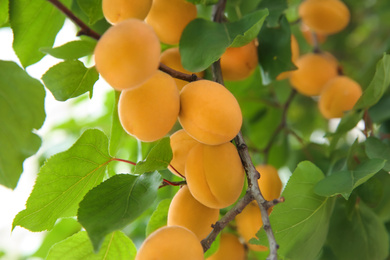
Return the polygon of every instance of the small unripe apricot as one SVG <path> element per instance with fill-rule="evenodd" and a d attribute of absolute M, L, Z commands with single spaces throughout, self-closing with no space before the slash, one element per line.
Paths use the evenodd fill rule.
<path fill-rule="evenodd" d="M 102 8 L 104 16 L 109 23 L 115 24 L 126 19 L 132 18 L 136 18 L 142 20 L 144 20 L 148 13 L 152 5 L 152 0 L 141 0 L 143 1 L 135 0 L 102 0 Z"/>
<path fill-rule="evenodd" d="M 228 142 L 236 136 L 240 130 L 242 123 L 242 116 L 240 107 L 235 97 L 221 84 L 207 80 L 200 80 L 189 83 L 185 86 L 180 93 L 181 107 L 179 118 L 179 122 L 187 133 L 199 142 L 211 145 L 216 145 Z"/>
<path fill-rule="evenodd" d="M 244 183 L 245 173 L 239 155 L 235 146 L 232 143 L 228 142 L 221 145 L 210 146 L 210 145 L 199 144 L 192 148 L 188 156 L 185 167 L 187 184 L 192 195 L 201 203 L 210 208 L 224 208 L 233 204 L 240 196 Z"/>
<path fill-rule="evenodd" d="M 225 52 L 221 57 L 220 61 L 223 78 L 227 80 L 235 81 L 242 80 L 250 76 L 258 65 L 257 47 L 254 40 L 248 44 L 240 47 L 231 47 L 227 48 Z"/>
<path fill-rule="evenodd" d="M 170 226 L 166 227 L 163 227 L 150 234 L 138 250 L 135 260 L 149 260 L 153 259 L 166 260 L 200 260 L 204 259 L 203 253 L 203 249 L 200 242 L 194 233 L 184 227 L 176 226 Z"/>
<path fill-rule="evenodd" d="M 190 230 L 197 236 L 199 240 L 206 238 L 208 234 L 212 231 L 212 224 L 214 224 L 218 221 L 219 215 L 219 209 L 213 209 L 205 206 L 195 199 L 191 194 L 187 186 L 183 186 L 175 195 L 173 198 L 169 208 L 168 215 L 167 225 L 170 226 L 174 225 L 186 227 Z"/>
<path fill-rule="evenodd" d="M 243 245 L 239 240 L 238 237 L 232 234 L 228 233 L 223 233 L 221 236 L 218 250 L 212 255 L 205 260 L 245 260 L 246 258 L 246 254 L 245 249 Z"/>
<path fill-rule="evenodd" d="M 267 201 L 271 201 L 275 199 L 279 198 L 282 190 L 282 183 L 279 177 L 277 169 L 275 168 L 271 165 L 258 165 L 257 167 L 256 165 L 256 169 L 260 174 L 260 178 L 258 181 L 259 187 L 261 192 L 263 196 Z"/>
<path fill-rule="evenodd" d="M 189 136 L 185 130 L 181 129 L 176 132 L 170 136 L 170 143 L 172 150 L 173 155 L 172 159 L 168 168 L 172 173 L 180 177 L 185 176 L 185 163 L 189 152 L 195 145 L 200 143 L 194 139 L 190 136 Z M 181 175 L 177 174 L 178 171 Z"/>
<path fill-rule="evenodd" d="M 338 66 L 334 59 L 333 59 L 327 54 L 308 53 L 300 57 L 296 62 L 297 70 L 292 71 L 289 79 L 292 86 L 299 92 L 304 95 L 309 96 L 314 96 L 319 95 L 325 83 L 338 75 Z"/>
<path fill-rule="evenodd" d="M 323 116 L 328 119 L 335 118 L 339 118 L 343 116 L 344 112 L 352 109 L 362 94 L 361 86 L 356 82 L 348 77 L 344 76 L 338 76 L 327 83 L 324 87 L 321 93 L 320 98 L 318 103 L 320 111 Z"/>
<path fill-rule="evenodd" d="M 188 74 L 195 74 L 199 77 L 203 77 L 203 72 L 194 73 L 187 70 L 182 66 L 181 60 L 181 56 L 179 50 L 179 48 L 175 47 L 177 48 L 171 48 L 166 50 L 162 53 L 160 58 L 160 62 L 175 70 Z M 175 78 L 175 81 L 179 90 L 180 90 L 189 82 Z"/>
<path fill-rule="evenodd" d="M 176 122 L 180 106 L 179 92 L 173 79 L 167 74 L 158 70 L 152 78 L 137 88 L 131 88 L 123 91 L 120 96 L 118 107 L 119 118 L 123 127 L 128 133 L 145 142 L 151 142 L 159 139 L 165 136 L 171 129 Z"/>
<path fill-rule="evenodd" d="M 291 36 L 291 60 L 295 65 L 295 63 L 298 59 L 300 54 L 299 46 L 295 36 L 292 33 Z M 287 78 L 291 75 L 291 71 L 286 71 L 281 73 L 275 78 L 278 80 L 282 80 Z"/>
<path fill-rule="evenodd" d="M 184 29 L 190 21 L 196 18 L 197 14 L 197 10 L 195 5 L 184 0 L 154 0 L 150 11 L 146 18 L 146 22 L 152 26 L 156 32 L 161 42 L 168 44 L 174 45 L 178 44 L 181 36 Z"/>
<path fill-rule="evenodd" d="M 321 34 L 333 34 L 338 32 L 344 29 L 348 25 L 350 18 L 350 13 L 346 5 L 342 1 L 338 0 L 306 0 L 301 3 L 299 7 L 299 15 L 304 23 L 314 31 Z"/>
<path fill-rule="evenodd" d="M 152 28 L 144 22 L 137 19 L 127 19 L 113 26 L 106 31 L 100 39 L 97 44 L 94 51 L 95 57 L 96 68 L 103 78 L 116 90 L 122 90 L 127 88 L 136 87 L 148 80 L 157 70 L 159 65 L 160 49 L 160 44 L 158 39 Z"/>

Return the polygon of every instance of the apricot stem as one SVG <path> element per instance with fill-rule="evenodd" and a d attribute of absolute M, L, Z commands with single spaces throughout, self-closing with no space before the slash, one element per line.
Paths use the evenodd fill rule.
<path fill-rule="evenodd" d="M 185 185 L 186 183 L 186 181 L 172 182 L 165 179 L 163 179 L 163 181 L 161 185 L 158 187 L 161 188 L 167 186 L 178 186 Z"/>
<path fill-rule="evenodd" d="M 159 70 L 160 70 L 168 74 L 174 78 L 175 78 L 190 82 L 195 81 L 202 79 L 195 74 L 188 74 L 175 70 L 172 68 L 162 63 L 160 63 L 159 66 Z"/>
<path fill-rule="evenodd" d="M 128 160 L 117 158 L 112 158 L 112 161 L 118 161 L 127 163 L 132 165 L 136 165 L 136 163 Z"/>

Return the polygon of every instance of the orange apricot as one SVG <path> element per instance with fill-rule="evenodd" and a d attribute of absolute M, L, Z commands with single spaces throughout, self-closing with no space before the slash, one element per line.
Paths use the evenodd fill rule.
<path fill-rule="evenodd" d="M 255 167 L 258 172 L 259 172 L 261 177 L 258 181 L 259 187 L 262 194 L 265 199 L 269 201 L 279 198 L 282 190 L 282 183 L 279 177 L 277 169 L 271 165 L 259 165 Z"/>
<path fill-rule="evenodd" d="M 174 45 L 178 44 L 182 33 L 184 29 L 190 21 L 196 18 L 197 14 L 197 10 L 195 5 L 184 0 L 154 0 L 150 11 L 146 18 L 146 22 L 152 26 L 157 34 L 161 42 L 168 44 Z"/>
<path fill-rule="evenodd" d="M 118 107 L 119 119 L 124 129 L 130 134 L 142 141 L 149 142 L 157 140 L 165 136 L 171 129 L 176 122 L 180 107 L 179 94 L 174 80 L 167 74 L 158 70 L 152 78 L 137 88 L 131 88 L 123 91 L 120 96 Z"/>
<path fill-rule="evenodd" d="M 192 195 L 201 203 L 210 208 L 224 208 L 230 206 L 239 198 L 244 184 L 245 174 L 239 155 L 235 146 L 232 143 L 228 142 L 223 144 L 214 146 L 199 144 L 193 147 L 188 155 L 185 167 L 186 177 L 188 187 Z"/>
<path fill-rule="evenodd" d="M 219 209 L 213 209 L 206 206 L 202 204 L 192 196 L 187 186 L 185 185 L 177 192 L 173 198 L 169 208 L 168 215 L 167 225 L 170 226 L 174 225 L 186 227 L 190 230 L 197 236 L 199 240 L 206 238 L 208 234 L 212 231 L 212 224 L 214 224 L 218 221 L 219 215 Z"/>
<path fill-rule="evenodd" d="M 295 63 L 298 59 L 300 54 L 299 46 L 295 36 L 292 33 L 291 36 L 291 60 L 295 65 Z M 291 73 L 291 71 L 287 71 L 280 73 L 276 78 L 277 80 L 281 80 L 285 79 L 289 77 Z"/>
<path fill-rule="evenodd" d="M 238 237 L 230 233 L 223 233 L 221 236 L 218 250 L 212 255 L 205 260 L 245 260 L 246 258 L 246 253 L 245 249 L 243 245 L 240 241 Z"/>
<path fill-rule="evenodd" d="M 169 226 L 158 229 L 148 236 L 139 249 L 136 256 L 135 260 L 149 260 L 153 259 L 166 260 L 200 260 L 204 259 L 203 253 L 203 249 L 200 242 L 194 233 L 184 227 L 178 226 Z"/>
<path fill-rule="evenodd" d="M 199 142 L 211 145 L 216 145 L 228 142 L 236 136 L 240 130 L 242 123 L 242 116 L 240 107 L 235 97 L 221 84 L 207 80 L 200 80 L 189 83 L 185 86 L 180 93 L 181 109 L 179 115 L 179 121 L 181 125 L 188 134 Z"/>
<path fill-rule="evenodd" d="M 127 88 L 136 87 L 148 80 L 157 70 L 159 65 L 160 49 L 160 44 L 158 39 L 152 28 L 144 22 L 137 19 L 127 19 L 109 28 L 103 35 L 98 42 L 94 51 L 96 68 L 103 78 L 115 89 L 120 91 Z"/>
<path fill-rule="evenodd" d="M 175 47 L 176 48 L 171 48 L 166 50 L 162 53 L 160 58 L 160 62 L 166 65 L 175 70 L 188 74 L 193 74 L 193 73 L 187 70 L 183 68 L 181 61 L 181 56 L 179 50 L 179 48 Z M 179 90 L 180 90 L 189 82 L 175 78 L 175 81 L 177 85 Z M 199 77 L 203 77 L 204 72 L 197 72 L 199 73 L 194 73 Z"/>
<path fill-rule="evenodd" d="M 292 71 L 289 79 L 292 86 L 299 92 L 304 95 L 309 96 L 314 96 L 319 95 L 325 83 L 338 75 L 338 66 L 336 62 L 327 54 L 315 53 L 309 53 L 300 57 L 296 62 L 297 70 Z"/>
<path fill-rule="evenodd" d="M 185 176 L 185 163 L 189 152 L 195 145 L 200 143 L 188 135 L 186 131 L 181 129 L 173 133 L 170 137 L 170 143 L 172 150 L 173 155 L 172 159 L 168 168 L 172 173 L 180 177 Z M 176 173 L 179 172 L 180 174 Z"/>
<path fill-rule="evenodd" d="M 348 25 L 350 18 L 350 13 L 348 8 L 342 1 L 338 0 L 305 0 L 300 4 L 299 9 L 299 15 L 302 20 L 302 22 L 312 29 L 314 31 L 318 33 L 327 35 L 336 33 L 344 29 Z"/>
<path fill-rule="evenodd" d="M 223 78 L 227 80 L 235 81 L 242 80 L 250 76 L 258 65 L 257 47 L 255 41 L 252 41 L 246 45 L 239 47 L 231 47 L 227 48 L 225 52 L 221 57 L 220 61 Z"/>
<path fill-rule="evenodd" d="M 102 8 L 104 16 L 109 23 L 115 24 L 126 19 L 132 18 L 136 18 L 142 20 L 146 17 L 152 5 L 153 0 L 141 0 L 143 1 L 135 0 L 102 0 Z"/>
<path fill-rule="evenodd" d="M 328 119 L 335 118 L 339 118 L 343 116 L 344 112 L 352 109 L 362 94 L 361 86 L 356 82 L 348 77 L 344 76 L 338 76 L 327 83 L 324 87 L 321 93 L 320 98 L 318 103 L 320 111 L 323 116 Z"/>

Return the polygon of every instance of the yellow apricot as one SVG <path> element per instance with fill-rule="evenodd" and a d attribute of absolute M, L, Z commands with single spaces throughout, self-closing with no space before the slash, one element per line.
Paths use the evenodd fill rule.
<path fill-rule="evenodd" d="M 204 259 L 203 253 L 203 249 L 200 242 L 194 233 L 184 227 L 176 226 L 170 226 L 166 227 L 162 227 L 149 235 L 138 250 L 135 260 L 150 260 L 154 259 L 165 260 L 200 260 Z"/>
<path fill-rule="evenodd" d="M 195 145 L 200 143 L 188 135 L 186 131 L 182 129 L 180 129 L 170 136 L 170 143 L 172 150 L 173 155 L 172 159 L 168 168 L 172 173 L 180 177 L 185 176 L 185 163 L 189 152 Z M 176 173 L 179 172 L 180 174 Z"/>
<path fill-rule="evenodd" d="M 263 224 L 259 207 L 255 200 L 247 205 L 242 212 L 235 217 L 236 224 L 237 226 L 237 230 L 240 235 L 246 242 L 251 250 L 258 251 L 267 251 L 268 249 L 266 246 L 250 244 L 249 241 L 252 238 L 257 238 L 255 234 L 259 231 Z"/>
<path fill-rule="evenodd" d="M 318 42 L 319 43 L 323 43 L 326 41 L 327 37 L 326 35 L 314 32 L 306 25 L 302 23 L 300 27 L 300 29 L 302 33 L 303 36 L 307 42 L 308 43 L 312 46 L 314 45 L 314 41 L 313 36 L 314 38 L 313 32 L 315 35 L 316 39 Z"/>
<path fill-rule="evenodd" d="M 178 44 L 182 33 L 184 29 L 190 21 L 196 18 L 197 14 L 197 10 L 195 5 L 184 0 L 154 0 L 150 11 L 146 18 L 146 22 L 152 26 L 156 32 L 161 42 L 168 44 L 174 45 Z"/>
<path fill-rule="evenodd" d="M 201 203 L 210 208 L 224 208 L 233 204 L 239 197 L 244 184 L 245 173 L 239 155 L 235 146 L 232 143 L 228 142 L 223 144 L 214 146 L 199 144 L 193 147 L 188 155 L 185 167 L 186 177 L 188 187 L 192 195 Z"/>
<path fill-rule="evenodd" d="M 298 59 L 300 54 L 299 46 L 295 36 L 292 33 L 291 36 L 291 60 L 295 65 L 295 63 Z M 289 77 L 291 73 L 291 71 L 287 71 L 280 73 L 276 78 L 277 80 L 281 80 L 285 79 Z"/>
<path fill-rule="evenodd" d="M 179 94 L 174 80 L 167 74 L 158 70 L 152 78 L 137 88 L 131 88 L 123 91 L 120 96 L 118 107 L 119 119 L 124 129 L 130 134 L 142 141 L 149 142 L 157 140 L 165 136 L 171 129 L 176 122 L 180 107 Z"/>
<path fill-rule="evenodd" d="M 193 232 L 197 236 L 199 240 L 206 238 L 208 234 L 212 231 L 212 224 L 214 224 L 218 221 L 219 215 L 219 209 L 213 209 L 205 206 L 195 199 L 191 194 L 187 186 L 183 186 L 175 195 L 173 198 L 169 208 L 168 215 L 167 225 L 170 226 L 182 226 L 187 228 Z"/>
<path fill-rule="evenodd" d="M 101 75 L 114 89 L 119 90 L 138 86 L 150 78 L 157 70 L 159 65 L 160 49 L 160 44 L 158 39 L 152 28 L 144 22 L 137 19 L 127 19 L 109 28 L 103 35 L 98 42 L 94 51 L 96 68 Z"/>
<path fill-rule="evenodd" d="M 292 86 L 299 92 L 304 95 L 309 96 L 314 96 L 319 95 L 325 83 L 338 75 L 338 66 L 336 62 L 327 54 L 313 53 L 309 53 L 300 57 L 296 62 L 297 70 L 292 71 L 289 79 Z"/>
<path fill-rule="evenodd" d="M 160 58 L 160 62 L 175 70 L 188 74 L 193 74 L 193 73 L 187 70 L 183 68 L 181 61 L 181 56 L 179 50 L 179 48 L 175 47 L 176 48 L 171 48 L 166 50 L 162 53 Z M 177 85 L 179 90 L 180 90 L 189 82 L 175 78 L 175 81 Z M 199 73 L 194 73 L 199 77 L 203 77 L 204 72 L 197 72 Z"/>
<path fill-rule="evenodd" d="M 279 177 L 277 169 L 275 168 L 271 165 L 259 165 L 255 167 L 258 172 L 259 172 L 261 177 L 258 181 L 259 187 L 262 194 L 265 199 L 269 201 L 279 198 L 282 190 L 282 183 Z"/>
<path fill-rule="evenodd" d="M 102 0 L 102 8 L 104 16 L 109 23 L 115 24 L 126 19 L 132 18 L 136 18 L 142 20 L 146 17 L 152 5 L 153 0 L 141 0 L 143 1 L 135 0 Z"/>
<path fill-rule="evenodd" d="M 240 107 L 235 97 L 221 84 L 207 80 L 200 80 L 189 83 L 185 86 L 180 93 L 181 109 L 179 115 L 179 122 L 187 133 L 199 142 L 211 145 L 216 145 L 228 142 L 236 136 L 240 130 L 242 123 L 242 116 Z"/>
<path fill-rule="evenodd" d="M 320 98 L 318 103 L 320 111 L 323 116 L 328 119 L 333 118 L 339 118 L 343 116 L 344 112 L 352 109 L 362 94 L 361 86 L 356 82 L 348 77 L 344 76 L 338 76 L 327 83 L 321 93 Z"/>
<path fill-rule="evenodd" d="M 301 3 L 299 7 L 299 15 L 303 22 L 314 31 L 321 34 L 333 34 L 338 32 L 344 29 L 348 25 L 350 18 L 350 13 L 347 6 L 343 2 L 339 0 L 306 0 Z"/>
<path fill-rule="evenodd" d="M 227 48 L 225 52 L 221 57 L 220 61 L 223 78 L 227 80 L 235 81 L 242 80 L 250 76 L 258 65 L 257 47 L 255 41 L 251 41 L 249 44 L 239 47 L 231 47 Z"/>
<path fill-rule="evenodd" d="M 221 236 L 218 250 L 212 255 L 205 260 L 245 260 L 246 258 L 246 253 L 245 249 L 243 245 L 239 240 L 238 237 L 230 233 L 223 233 Z"/>

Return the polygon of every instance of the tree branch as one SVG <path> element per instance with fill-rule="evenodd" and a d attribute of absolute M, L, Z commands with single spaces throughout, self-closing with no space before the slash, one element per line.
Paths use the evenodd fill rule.
<path fill-rule="evenodd" d="M 161 62 L 158 69 L 166 73 L 175 78 L 190 82 L 195 81 L 202 79 L 195 74 L 187 74 L 173 69 L 162 63 Z"/>

